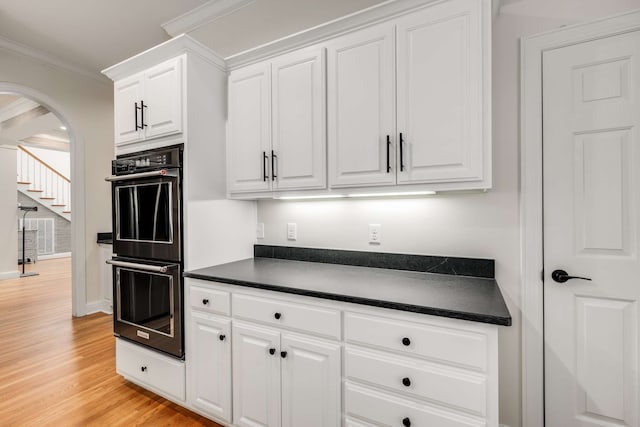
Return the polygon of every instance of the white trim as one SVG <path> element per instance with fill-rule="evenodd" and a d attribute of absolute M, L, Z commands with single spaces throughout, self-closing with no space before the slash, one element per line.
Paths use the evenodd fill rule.
<path fill-rule="evenodd" d="M 20 277 L 20 274 L 18 270 L 14 271 L 0 272 L 0 280 L 13 279 Z"/>
<path fill-rule="evenodd" d="M 387 0 L 387 1 L 322 24 L 227 57 L 225 60 L 230 71 L 231 70 L 263 60 L 270 57 L 306 47 L 325 40 L 358 30 L 364 27 L 387 21 L 420 8 L 430 6 L 446 0 Z"/>
<path fill-rule="evenodd" d="M 201 26 L 212 22 L 218 19 L 229 15 L 240 9 L 245 7 L 255 2 L 257 0 L 211 0 L 165 23 L 160 25 L 168 35 L 172 37 L 195 30 Z"/>
<path fill-rule="evenodd" d="M 85 315 L 93 314 L 95 313 L 102 312 L 106 314 L 112 314 L 111 303 L 106 300 L 100 300 L 96 301 L 90 302 L 86 304 L 86 311 Z"/>
<path fill-rule="evenodd" d="M 521 40 L 521 182 L 521 290 L 522 324 L 522 407 L 523 427 L 536 427 L 544 425 L 544 347 L 543 324 L 543 279 L 541 274 L 543 266 L 542 154 L 542 55 L 544 51 L 631 31 L 640 30 L 640 10 L 611 17 L 561 28 L 538 35 L 526 37 Z"/>
<path fill-rule="evenodd" d="M 82 75 L 96 81 L 106 84 L 110 83 L 97 72 L 63 60 L 58 57 L 34 48 L 0 36 L 0 49 L 4 49 L 30 58 L 48 65 L 78 74 Z"/>
<path fill-rule="evenodd" d="M 75 122 L 60 105 L 48 96 L 36 90 L 17 84 L 0 82 L 0 93 L 9 93 L 24 96 L 42 105 L 57 116 L 66 128 L 69 135 L 71 151 L 71 176 L 72 184 L 71 188 L 72 198 L 71 209 L 74 215 L 71 224 L 72 275 L 72 315 L 77 316 L 82 316 L 86 314 L 86 270 L 85 225 L 85 175 L 84 142 Z"/>
<path fill-rule="evenodd" d="M 72 252 L 65 252 L 61 253 L 55 253 L 44 255 L 38 255 L 38 260 L 45 260 L 52 259 L 67 258 L 72 256 Z"/>
<path fill-rule="evenodd" d="M 0 110 L 0 123 L 15 117 L 31 110 L 39 106 L 40 105 L 26 98 L 20 98 L 15 101 L 7 105 Z"/>

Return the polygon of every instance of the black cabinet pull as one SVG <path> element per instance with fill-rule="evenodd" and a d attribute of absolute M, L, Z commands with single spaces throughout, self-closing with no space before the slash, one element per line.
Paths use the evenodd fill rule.
<path fill-rule="evenodd" d="M 399 143 L 400 163 L 400 171 L 404 171 L 403 152 L 403 142 L 404 142 L 402 133 L 399 133 Z"/>
<path fill-rule="evenodd" d="M 281 351 L 280 355 L 281 355 L 282 358 L 286 358 L 287 356 L 287 351 Z"/>
<path fill-rule="evenodd" d="M 139 107 L 137 102 L 134 102 L 135 109 L 134 110 L 135 124 L 135 128 L 136 132 L 137 130 L 143 128 L 138 125 L 138 110 L 141 110 L 141 107 Z"/>
<path fill-rule="evenodd" d="M 389 173 L 390 173 L 391 169 L 390 162 L 390 147 L 391 143 L 390 139 L 390 135 L 387 135 L 386 138 L 387 145 L 386 146 L 386 159 L 387 165 L 386 172 Z"/>
<path fill-rule="evenodd" d="M 275 319 L 279 319 L 278 320 L 282 317 L 282 314 L 278 312 L 277 311 L 274 315 Z"/>
<path fill-rule="evenodd" d="M 267 170 L 267 163 L 268 157 L 265 151 L 263 151 L 262 154 L 263 174 L 263 182 L 266 182 L 268 177 Z"/>
<path fill-rule="evenodd" d="M 411 421 L 409 417 L 405 417 L 402 421 L 403 426 L 406 427 L 410 427 L 411 425 Z"/>
<path fill-rule="evenodd" d="M 405 338 L 402 338 L 402 344 L 405 346 L 409 346 L 411 344 L 411 340 L 407 337 L 403 337 Z"/>
<path fill-rule="evenodd" d="M 277 157 L 274 152 L 275 151 L 271 150 L 271 167 L 272 181 L 275 181 L 277 177 L 275 164 Z"/>
<path fill-rule="evenodd" d="M 202 300 L 202 304 L 204 305 L 208 305 L 209 303 L 209 299 L 206 299 L 206 298 Z"/>
<path fill-rule="evenodd" d="M 274 355 L 276 351 L 276 349 L 274 348 L 270 348 L 269 350 L 269 354 L 272 355 Z"/>
<path fill-rule="evenodd" d="M 402 379 L 402 383 L 405 387 L 409 387 L 411 385 L 411 381 L 410 378 L 406 377 Z"/>
<path fill-rule="evenodd" d="M 141 369 L 142 372 L 146 372 L 147 371 L 147 367 L 146 366 L 142 366 Z"/>
<path fill-rule="evenodd" d="M 219 334 L 219 339 L 220 341 L 224 341 L 226 337 L 226 335 L 222 334 L 220 336 Z"/>
<path fill-rule="evenodd" d="M 145 105 L 143 100 L 141 100 L 141 109 L 140 107 L 141 113 L 140 112 L 141 120 L 141 125 L 140 129 L 146 128 L 147 126 L 148 125 L 144 123 L 144 109 L 148 107 L 149 106 Z"/>

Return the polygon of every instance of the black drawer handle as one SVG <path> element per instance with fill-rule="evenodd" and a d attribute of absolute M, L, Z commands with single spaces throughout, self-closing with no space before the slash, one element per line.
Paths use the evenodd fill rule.
<path fill-rule="evenodd" d="M 141 368 L 141 372 L 145 372 L 147 371 L 147 367 L 146 366 L 142 366 Z"/>
<path fill-rule="evenodd" d="M 282 317 L 282 314 L 278 312 L 277 311 L 274 315 L 275 319 L 279 319 L 278 320 Z"/>
<path fill-rule="evenodd" d="M 206 298 L 202 300 L 202 304 L 204 305 L 208 305 L 209 303 L 209 299 L 206 299 Z"/>
<path fill-rule="evenodd" d="M 282 358 L 286 358 L 287 356 L 287 351 L 281 351 L 280 355 L 281 355 Z"/>
<path fill-rule="evenodd" d="M 406 427 L 410 427 L 411 425 L 411 421 L 409 417 L 405 417 L 402 421 L 403 426 Z"/>
<path fill-rule="evenodd" d="M 386 171 L 388 173 L 390 173 L 391 169 L 390 162 L 390 147 L 391 143 L 390 139 L 390 135 L 386 135 L 386 164 L 387 162 Z"/>
<path fill-rule="evenodd" d="M 405 338 L 402 338 L 402 344 L 405 346 L 409 346 L 411 344 L 411 340 L 407 337 L 403 337 Z"/>
<path fill-rule="evenodd" d="M 411 381 L 410 378 L 406 377 L 402 379 L 402 383 L 405 387 L 409 387 L 411 385 Z"/>
<path fill-rule="evenodd" d="M 274 355 L 276 351 L 276 349 L 274 348 L 270 348 L 269 350 L 269 354 L 272 355 Z"/>
<path fill-rule="evenodd" d="M 219 340 L 222 341 L 224 341 L 226 337 L 226 335 L 222 334 L 219 336 Z"/>

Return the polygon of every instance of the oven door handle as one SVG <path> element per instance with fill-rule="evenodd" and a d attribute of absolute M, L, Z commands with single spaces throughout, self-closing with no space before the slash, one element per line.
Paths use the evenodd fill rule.
<path fill-rule="evenodd" d="M 124 175 L 106 177 L 105 181 L 111 182 L 118 181 L 136 179 L 141 178 L 161 176 L 172 177 L 178 177 L 178 172 L 174 170 L 161 169 L 161 170 L 146 172 Z"/>
<path fill-rule="evenodd" d="M 153 272 L 166 273 L 171 266 L 158 266 L 143 264 L 127 262 L 115 260 L 106 260 L 106 263 L 118 267 L 133 268 L 141 270 L 149 271 Z"/>

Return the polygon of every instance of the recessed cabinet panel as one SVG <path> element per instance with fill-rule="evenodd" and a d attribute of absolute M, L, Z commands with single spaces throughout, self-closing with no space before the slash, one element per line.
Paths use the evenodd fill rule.
<path fill-rule="evenodd" d="M 395 156 L 394 151 L 395 134 L 394 43 L 394 27 L 390 23 L 375 27 L 333 40 L 327 45 L 328 119 L 329 178 L 331 187 L 340 187 L 395 184 Z M 388 135 L 390 143 L 388 147 L 386 135 Z M 387 152 L 390 156 L 387 164 Z"/>
<path fill-rule="evenodd" d="M 227 139 L 227 162 L 229 192 L 269 191 L 271 187 L 270 169 L 271 157 L 271 135 L 270 112 L 271 107 L 270 84 L 270 63 L 260 63 L 231 73 L 229 80 L 229 115 Z"/>
<path fill-rule="evenodd" d="M 341 348 L 340 344 L 321 341 L 312 338 L 283 333 L 281 340 L 281 351 L 286 352 L 286 356 L 282 359 L 282 427 L 339 427 L 341 423 L 341 369 L 340 356 Z"/>
<path fill-rule="evenodd" d="M 145 73 L 145 109 L 143 110 L 146 138 L 179 132 L 182 128 L 182 66 L 182 58 L 177 58 L 154 67 Z"/>
<path fill-rule="evenodd" d="M 272 61 L 272 83 L 273 105 L 272 113 L 273 131 L 272 145 L 274 153 L 272 177 L 278 190 L 289 189 L 322 188 L 326 187 L 325 119 L 325 60 L 324 49 L 312 49 L 281 56 Z"/>
<path fill-rule="evenodd" d="M 136 103 L 139 107 L 142 99 L 142 92 L 143 78 L 141 73 L 132 77 L 118 81 L 114 85 L 114 112 L 115 116 L 114 120 L 115 128 L 115 144 L 118 145 L 130 142 L 135 141 L 141 138 L 140 131 L 136 124 L 140 125 L 140 119 L 139 110 L 136 109 Z"/>
<path fill-rule="evenodd" d="M 403 163 L 398 172 L 398 183 L 420 183 L 482 180 L 483 176 L 483 157 L 482 34 L 480 2 L 476 0 L 451 0 L 408 16 L 397 21 L 398 134 L 402 136 L 402 147 L 398 147 L 398 163 Z"/>
<path fill-rule="evenodd" d="M 230 319 L 211 318 L 201 314 L 193 313 L 191 325 L 192 337 L 192 350 L 191 362 L 195 373 L 192 377 L 191 390 L 193 394 L 193 405 L 199 409 L 221 420 L 231 421 L 231 336 Z"/>
<path fill-rule="evenodd" d="M 266 328 L 235 322 L 233 328 L 233 420 L 235 425 L 245 427 L 276 427 L 280 425 L 281 417 L 281 398 L 280 392 L 281 386 L 280 363 L 281 358 L 279 353 L 280 333 Z"/>

